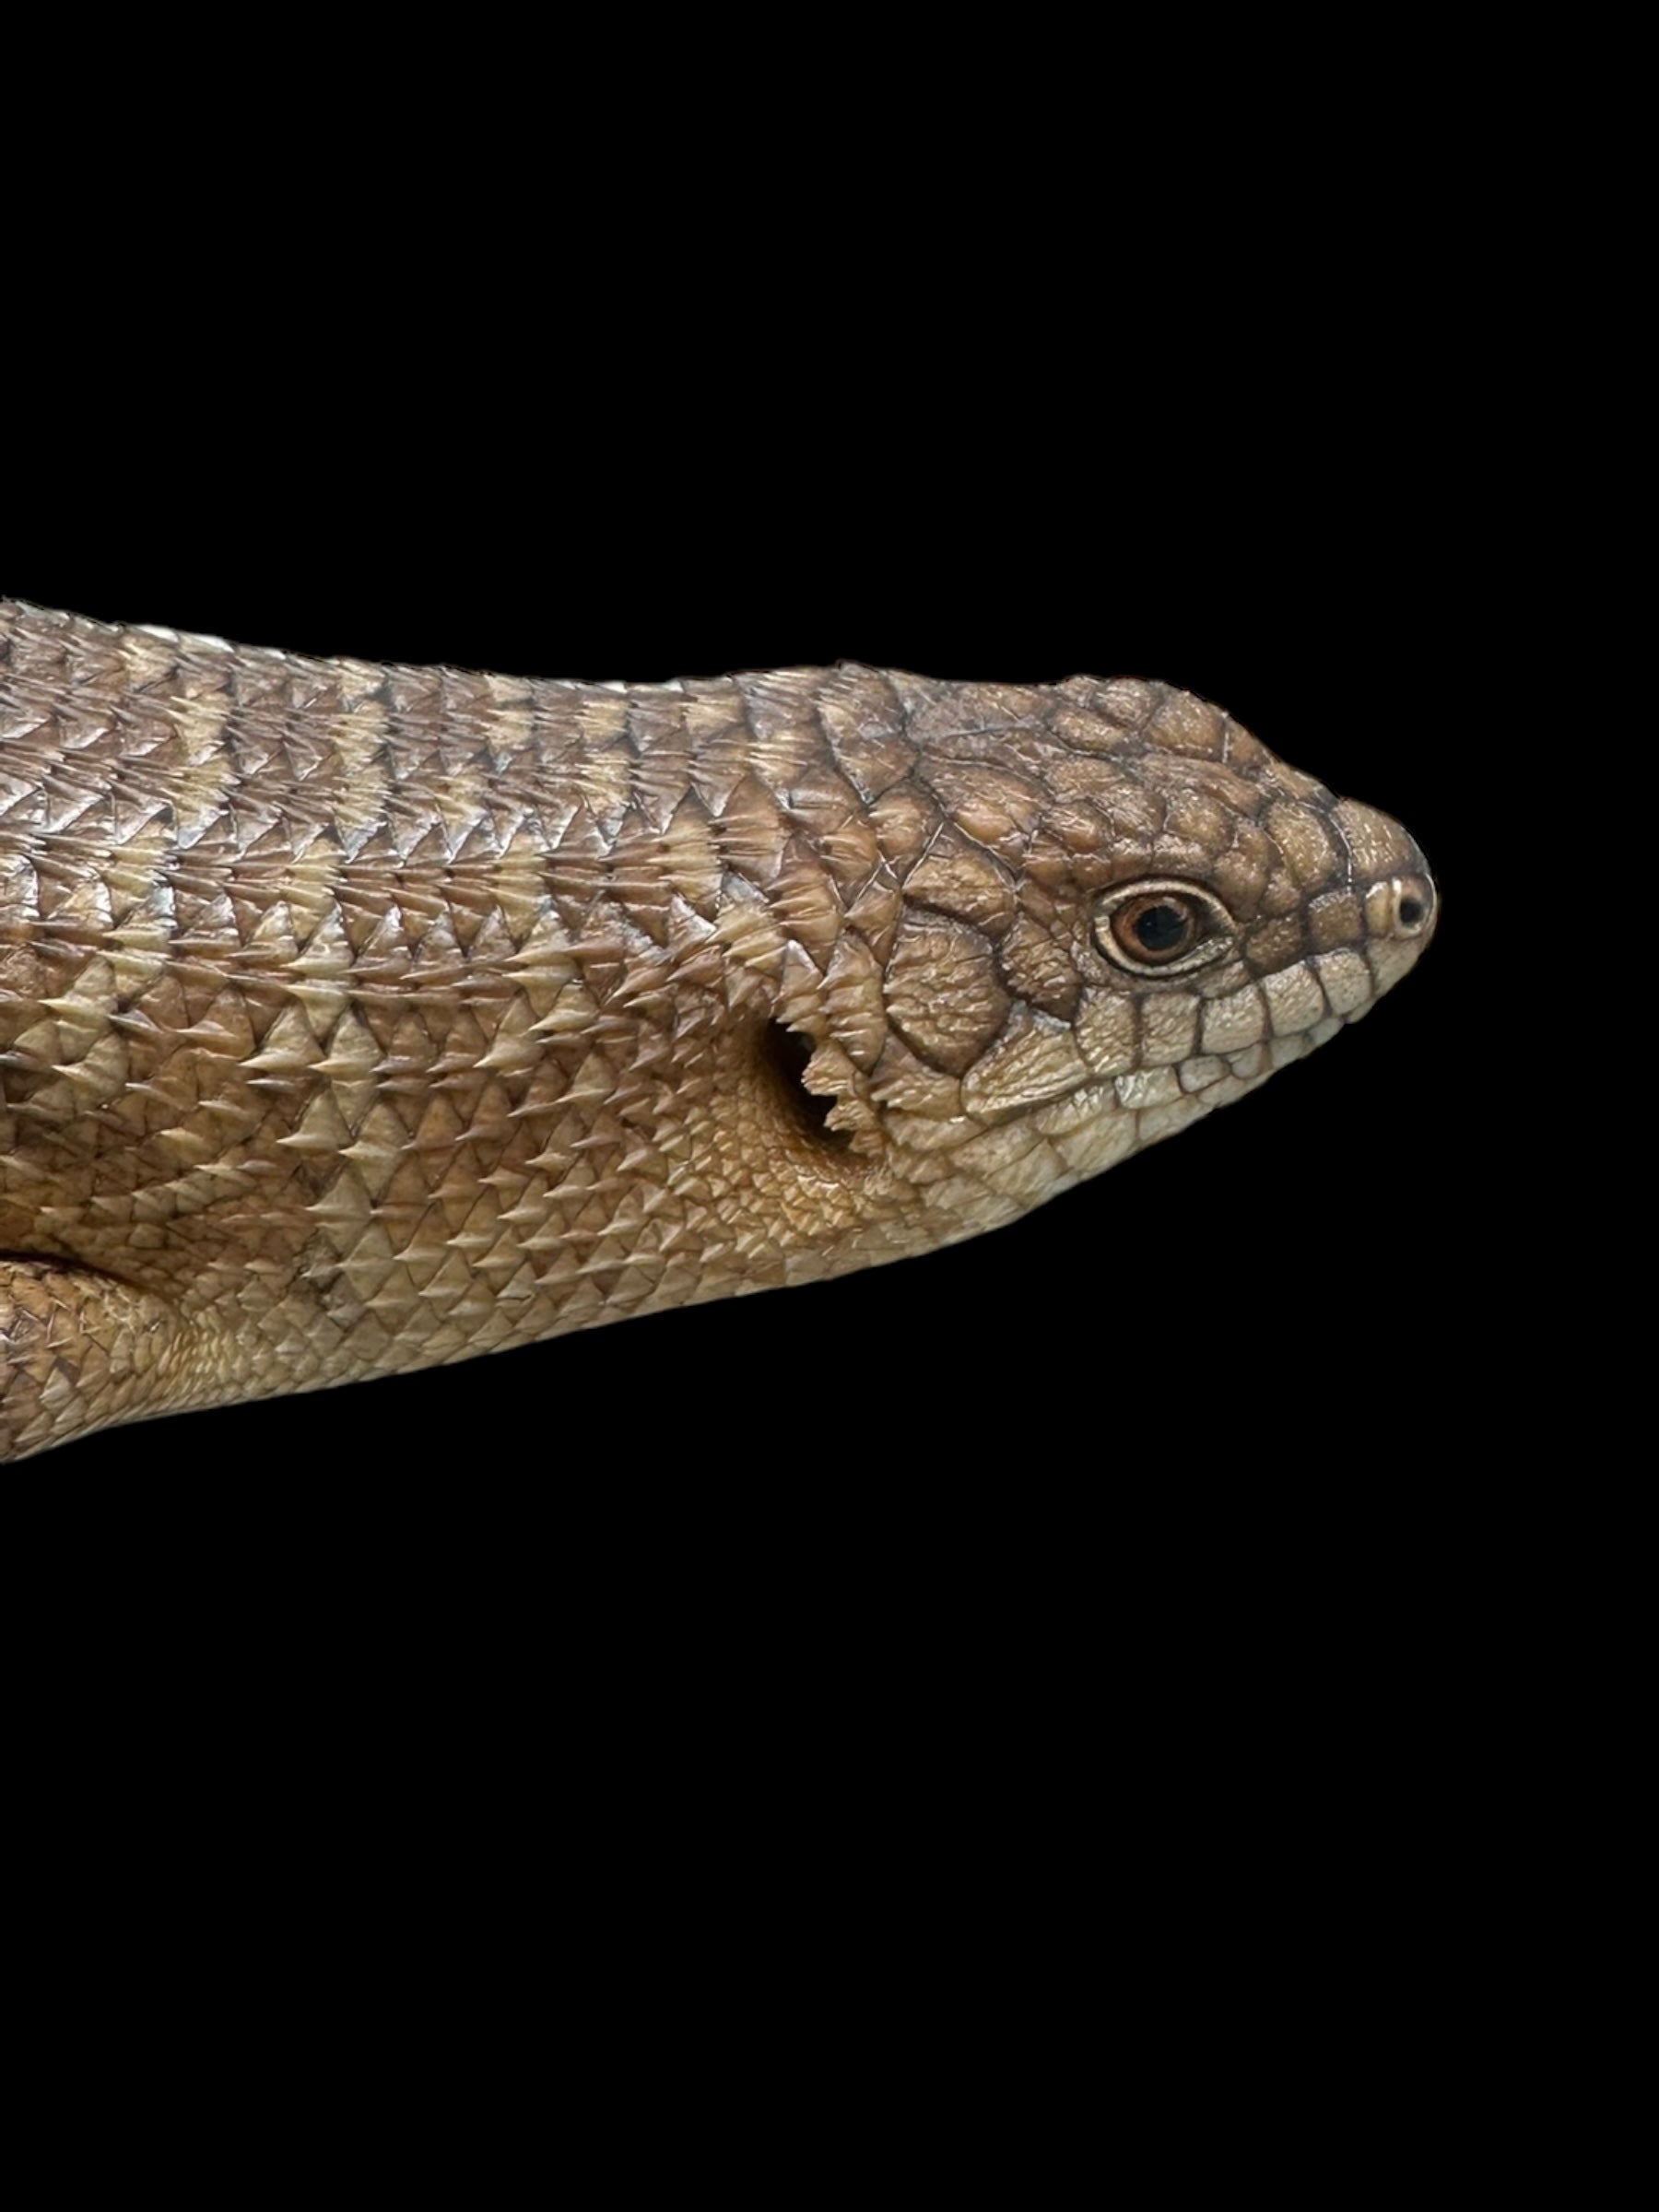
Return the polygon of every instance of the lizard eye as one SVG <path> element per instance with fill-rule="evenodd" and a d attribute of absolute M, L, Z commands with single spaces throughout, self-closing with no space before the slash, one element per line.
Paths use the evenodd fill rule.
<path fill-rule="evenodd" d="M 1102 897 L 1096 909 L 1095 934 L 1100 951 L 1116 965 L 1139 975 L 1186 972 L 1218 957 L 1232 940 L 1233 927 L 1230 916 L 1214 895 L 1183 882 L 1157 880 L 1122 886 Z"/>

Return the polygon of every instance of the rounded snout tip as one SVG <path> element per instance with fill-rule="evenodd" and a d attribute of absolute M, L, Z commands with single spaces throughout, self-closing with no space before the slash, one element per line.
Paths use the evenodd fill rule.
<path fill-rule="evenodd" d="M 1366 935 L 1374 947 L 1418 952 L 1433 934 L 1438 920 L 1439 895 L 1424 853 L 1409 832 L 1394 818 L 1380 810 L 1351 800 L 1341 800 L 1333 810 L 1333 821 L 1346 845 L 1354 886 L 1362 891 Z"/>

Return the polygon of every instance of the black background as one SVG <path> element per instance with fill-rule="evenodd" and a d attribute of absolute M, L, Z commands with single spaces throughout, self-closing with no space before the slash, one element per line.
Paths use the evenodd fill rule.
<path fill-rule="evenodd" d="M 1630 1233 L 1625 1089 L 1571 1028 L 1588 982 L 1633 965 L 1602 894 L 1646 860 L 1620 818 L 1641 701 L 1602 673 L 1630 602 L 1604 587 L 1583 488 L 1631 512 L 1616 226 L 1562 147 L 1575 88 L 1516 101 L 1491 51 L 1363 19 L 1324 44 L 1182 24 L 1149 67 L 1121 24 L 1103 56 L 1051 21 L 871 40 L 841 23 L 726 55 L 700 18 L 677 47 L 628 21 L 614 67 L 523 52 L 493 28 L 369 46 L 360 80 L 304 38 L 218 60 L 215 92 L 193 98 L 171 44 L 112 48 L 109 112 L 88 103 L 88 43 L 31 79 L 7 242 L 0 376 L 0 592 L 301 650 L 633 680 L 841 656 L 991 679 L 1153 675 L 1218 699 L 1289 761 L 1404 819 L 1437 870 L 1444 918 L 1420 968 L 1363 1023 L 1250 1098 L 992 1239 L 837 1284 L 670 1314 L 431 1374 L 116 1430 L 5 1471 L 13 1830 L 35 1853 L 13 1884 L 80 2039 L 140 1940 L 126 2044 L 142 2052 L 200 1934 L 219 1971 L 200 2015 L 233 2025 L 288 1973 L 312 2042 L 343 2018 L 353 2081 L 382 1987 L 443 2053 L 540 1996 L 608 2062 L 620 2006 L 632 2142 L 641 2024 L 695 2054 L 728 1991 L 787 2030 L 828 1991 L 869 2048 L 900 1999 L 903 2080 L 947 1992 L 998 2068 L 1034 2029 L 1045 2094 L 1130 2040 L 1172 2099 L 1159 2156 L 1207 2139 L 1286 2151 L 1284 2081 L 1308 2079 L 1352 2147 L 1422 2159 L 1419 2111 L 1490 2131 L 1469 2070 L 1503 2001 L 1530 2028 L 1552 1912 L 1595 1909 L 1624 1682 L 1639 1678 L 1618 1555 L 1646 1562 L 1606 1491 L 1608 1284 L 1574 1280 L 1559 1229 L 1609 1155 L 1606 1243 Z M 506 2002 L 428 2002 L 448 1940 L 505 1971 Z M 1195 2124 L 1190 2090 L 1247 2080 L 1261 2051 L 1270 2094 Z M 1552 1855 L 1560 1823 L 1582 1824 L 1598 1879 Z M 567 1967 L 596 1946 L 599 2035 Z M 98 1983 L 73 1971 L 75 1931 L 90 1929 Z M 1583 634 L 1560 613 L 1583 571 Z"/>

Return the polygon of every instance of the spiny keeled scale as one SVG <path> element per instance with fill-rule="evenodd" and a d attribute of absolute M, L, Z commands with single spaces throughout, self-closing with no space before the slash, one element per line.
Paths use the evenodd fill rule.
<path fill-rule="evenodd" d="M 10 1458 L 113 1420 L 435 1363 L 662 1307 L 807 1279 L 937 1245 L 994 1224 L 1238 1096 L 1366 1008 L 1416 958 L 1431 924 L 1432 886 L 1403 830 L 1287 768 L 1214 707 L 1156 685 L 1077 679 L 1049 688 L 942 683 L 847 666 L 629 689 L 314 660 L 0 605 L 0 1450 Z M 1231 918 L 1213 960 L 1190 974 L 1134 974 L 1111 955 L 1100 899 L 1141 878 L 1206 887 Z"/>

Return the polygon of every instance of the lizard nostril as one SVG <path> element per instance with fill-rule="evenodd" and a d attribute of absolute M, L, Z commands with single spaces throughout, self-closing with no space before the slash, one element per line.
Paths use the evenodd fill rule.
<path fill-rule="evenodd" d="M 1427 873 L 1397 876 L 1374 882 L 1366 897 L 1367 924 L 1373 937 L 1410 940 L 1421 939 L 1433 926 L 1436 912 L 1436 890 Z"/>
<path fill-rule="evenodd" d="M 1393 934 L 1405 937 L 1418 937 L 1430 926 L 1433 919 L 1435 897 L 1433 886 L 1427 876 L 1394 877 L 1389 887 L 1393 896 Z"/>

